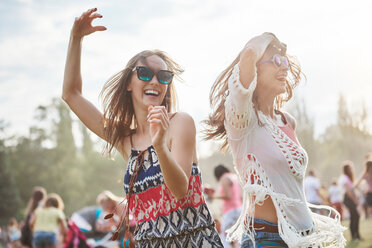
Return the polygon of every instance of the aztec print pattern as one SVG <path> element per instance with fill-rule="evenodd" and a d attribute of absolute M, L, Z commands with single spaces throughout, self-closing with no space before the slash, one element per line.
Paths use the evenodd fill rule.
<path fill-rule="evenodd" d="M 214 226 L 214 222 L 208 209 L 202 191 L 201 176 L 199 168 L 196 164 L 192 164 L 192 172 L 189 181 L 189 186 L 187 195 L 178 201 L 173 195 L 165 184 L 161 171 L 160 165 L 154 148 L 150 145 L 144 157 L 144 161 L 140 161 L 142 167 L 138 174 L 137 180 L 133 187 L 133 194 L 130 201 L 130 209 L 137 221 L 137 227 L 135 233 L 136 247 L 223 247 L 217 232 Z M 128 165 L 127 171 L 124 178 L 124 191 L 128 194 L 130 178 L 134 170 L 139 151 L 132 149 Z"/>

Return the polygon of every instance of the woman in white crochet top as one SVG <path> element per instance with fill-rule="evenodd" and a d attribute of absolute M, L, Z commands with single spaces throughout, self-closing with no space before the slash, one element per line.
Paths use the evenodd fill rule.
<path fill-rule="evenodd" d="M 210 100 L 213 111 L 206 123 L 208 124 L 207 139 L 220 139 L 224 141 L 223 147 L 229 146 L 232 153 L 236 170 L 239 175 L 244 192 L 244 200 L 242 213 L 238 221 L 228 232 L 228 238 L 232 240 L 239 240 L 244 247 L 344 247 L 345 241 L 343 234 L 344 228 L 340 223 L 339 214 L 332 208 L 324 206 L 310 206 L 316 208 L 327 209 L 330 215 L 324 216 L 311 212 L 304 193 L 303 182 L 307 164 L 307 154 L 298 141 L 295 133 L 296 123 L 293 117 L 280 111 L 284 103 L 292 97 L 293 89 L 300 81 L 301 70 L 297 62 L 291 57 L 286 54 L 286 45 L 282 43 L 272 33 L 265 33 L 250 40 L 229 67 L 222 72 L 214 84 L 211 91 Z"/>

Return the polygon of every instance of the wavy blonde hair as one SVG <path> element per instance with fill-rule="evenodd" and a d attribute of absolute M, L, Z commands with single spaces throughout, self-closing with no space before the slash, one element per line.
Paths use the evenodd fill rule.
<path fill-rule="evenodd" d="M 202 122 L 207 126 L 203 131 L 205 140 L 222 140 L 223 142 L 221 148 L 223 150 L 227 149 L 228 143 L 226 132 L 224 125 L 225 117 L 225 104 L 226 98 L 229 94 L 228 83 L 235 65 L 239 63 L 241 54 L 241 51 L 238 56 L 234 60 L 218 77 L 211 88 L 210 95 L 210 103 L 212 110 L 212 112 L 207 119 Z M 293 95 L 293 89 L 300 83 L 302 73 L 301 68 L 297 60 L 293 56 L 286 55 L 289 61 L 289 74 L 286 80 L 286 92 L 277 96 L 274 101 L 274 110 L 279 111 L 283 107 L 284 103 L 291 99 Z M 256 91 L 254 91 L 252 100 L 259 125 L 262 125 L 258 115 L 259 106 Z"/>
<path fill-rule="evenodd" d="M 131 92 L 127 90 L 132 76 L 132 70 L 137 64 L 139 62 L 146 64 L 146 58 L 155 55 L 159 56 L 165 63 L 168 69 L 174 73 L 176 78 L 182 80 L 179 75 L 183 72 L 183 69 L 171 58 L 164 52 L 160 50 L 146 50 L 137 54 L 129 60 L 125 68 L 113 76 L 107 81 L 102 90 L 100 95 L 102 99 L 104 110 L 104 117 L 105 123 L 104 134 L 108 142 L 106 143 L 105 150 L 110 154 L 114 146 L 124 141 L 124 138 L 135 132 L 137 125 L 135 117 L 132 99 Z M 177 99 L 174 85 L 171 83 L 168 87 L 165 97 L 161 105 L 166 107 L 168 112 L 172 112 L 176 110 L 177 106 Z"/>

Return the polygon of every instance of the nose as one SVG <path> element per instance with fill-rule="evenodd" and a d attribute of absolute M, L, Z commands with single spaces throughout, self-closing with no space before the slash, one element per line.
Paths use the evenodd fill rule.
<path fill-rule="evenodd" d="M 288 66 L 283 62 L 282 62 L 279 68 L 281 71 L 288 71 L 289 67 L 289 64 Z"/>
<path fill-rule="evenodd" d="M 156 83 L 160 84 L 159 79 L 158 81 L 157 75 L 154 75 L 150 81 L 149 84 L 158 84 Z"/>

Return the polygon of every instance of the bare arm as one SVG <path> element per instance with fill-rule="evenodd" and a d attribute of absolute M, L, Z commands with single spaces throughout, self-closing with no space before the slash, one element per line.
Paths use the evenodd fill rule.
<path fill-rule="evenodd" d="M 66 62 L 64 75 L 62 99 L 68 104 L 71 109 L 88 128 L 100 137 L 104 139 L 104 130 L 103 115 L 95 106 L 82 96 L 81 58 L 81 50 L 83 37 L 97 31 L 102 31 L 107 29 L 102 26 L 97 26 L 93 27 L 91 24 L 94 19 L 103 17 L 99 14 L 94 12 L 98 9 L 90 9 L 82 14 L 81 17 L 75 19 L 75 21 L 71 33 Z"/>
<path fill-rule="evenodd" d="M 66 240 L 67 230 L 67 226 L 65 220 L 63 219 L 59 219 L 58 222 L 59 227 L 61 235 L 63 239 L 63 244 Z"/>
<path fill-rule="evenodd" d="M 31 230 L 33 230 L 36 220 L 36 216 L 35 212 L 33 213 L 32 213 L 29 221 L 29 225 Z"/>
<path fill-rule="evenodd" d="M 362 182 L 364 178 L 367 173 L 367 171 L 365 171 L 359 178 L 354 185 L 354 187 L 358 187 L 361 182 Z"/>
<path fill-rule="evenodd" d="M 255 37 L 250 40 L 246 45 L 242 51 L 240 57 L 239 65 L 240 71 L 240 82 L 242 83 L 243 87 L 248 89 L 255 76 L 256 70 L 256 63 L 260 60 L 264 53 L 267 47 L 276 37 L 272 34 L 268 33 L 263 34 Z"/>
<path fill-rule="evenodd" d="M 196 134 L 195 125 L 191 117 L 183 113 L 178 113 L 173 120 L 173 135 L 171 152 L 168 148 L 165 137 L 165 132 L 169 126 L 169 121 L 167 118 L 167 114 L 164 107 L 157 106 L 159 107 L 153 107 L 149 112 L 150 131 L 152 138 L 152 142 L 158 156 L 161 169 L 166 185 L 177 199 L 180 199 L 187 194 L 189 182 L 189 178 L 191 174 L 195 144 L 195 136 Z"/>

